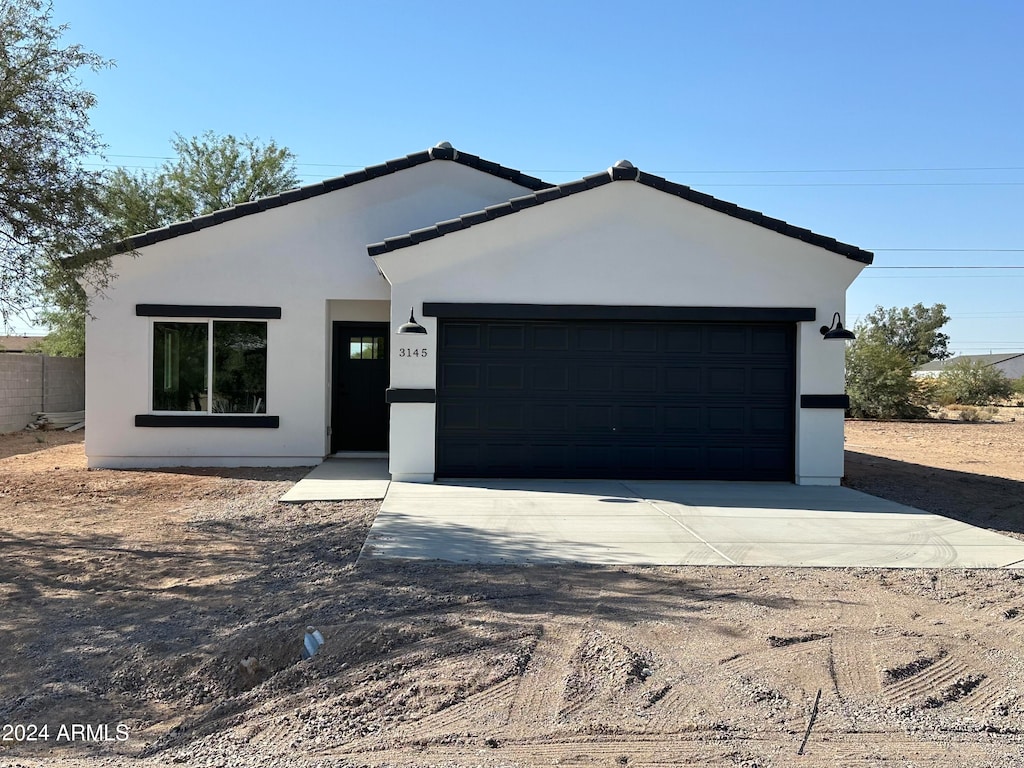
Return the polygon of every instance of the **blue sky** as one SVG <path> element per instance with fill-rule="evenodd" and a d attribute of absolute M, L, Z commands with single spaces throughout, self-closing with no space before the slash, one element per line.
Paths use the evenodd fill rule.
<path fill-rule="evenodd" d="M 945 303 L 953 319 L 948 328 L 955 352 L 1024 351 L 1024 269 L 885 269 L 898 266 L 1024 266 L 1024 152 L 1022 100 L 1024 5 L 1019 2 L 686 2 L 426 2 L 391 0 L 366 2 L 191 0 L 150 3 L 133 0 L 54 0 L 54 20 L 71 25 L 67 38 L 115 60 L 117 67 L 83 78 L 100 99 L 92 120 L 108 144 L 107 163 L 154 168 L 166 157 L 173 132 L 191 135 L 208 130 L 275 140 L 296 152 L 304 181 L 314 181 L 425 148 L 445 139 L 464 150 L 558 183 L 602 170 L 621 158 L 678 182 L 876 252 L 875 267 L 865 271 L 848 293 L 849 326 L 875 306 Z"/>

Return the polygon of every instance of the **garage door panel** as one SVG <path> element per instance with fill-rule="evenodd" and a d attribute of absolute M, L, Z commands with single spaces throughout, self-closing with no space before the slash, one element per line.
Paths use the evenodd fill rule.
<path fill-rule="evenodd" d="M 570 387 L 569 367 L 564 364 L 542 364 L 538 363 L 530 367 L 532 387 L 536 390 L 544 391 L 546 390 L 568 392 Z"/>
<path fill-rule="evenodd" d="M 744 394 L 747 389 L 747 370 L 743 368 L 724 368 L 714 367 L 708 369 L 707 386 L 707 391 L 717 395 Z"/>
<path fill-rule="evenodd" d="M 701 408 L 694 406 L 666 406 L 664 410 L 664 424 L 666 432 L 698 432 L 701 428 Z"/>
<path fill-rule="evenodd" d="M 746 352 L 748 347 L 748 335 L 743 328 L 710 328 L 707 332 L 707 353 L 714 355 L 727 355 L 742 354 Z"/>
<path fill-rule="evenodd" d="M 449 351 L 460 349 L 465 350 L 479 350 L 481 345 L 481 327 L 477 324 L 453 323 L 445 323 L 441 334 L 442 346 Z"/>
<path fill-rule="evenodd" d="M 575 426 L 580 432 L 597 431 L 607 433 L 611 431 L 614 424 L 612 405 L 577 405 L 575 409 Z"/>
<path fill-rule="evenodd" d="M 458 364 L 446 363 L 441 366 L 440 384 L 445 391 L 475 389 L 480 387 L 480 366 L 476 364 Z"/>
<path fill-rule="evenodd" d="M 525 373 L 522 365 L 487 365 L 487 389 L 511 389 L 520 391 L 524 389 L 525 383 Z"/>
<path fill-rule="evenodd" d="M 503 402 L 486 405 L 484 422 L 485 428 L 496 430 L 509 430 L 522 431 L 526 425 L 525 413 L 526 409 L 525 404 Z"/>
<path fill-rule="evenodd" d="M 525 326 L 519 325 L 490 324 L 487 328 L 489 349 L 506 351 L 521 350 L 525 349 Z"/>
<path fill-rule="evenodd" d="M 613 348 L 613 326 L 584 326 L 577 329 L 576 349 L 583 352 L 611 352 Z"/>
<path fill-rule="evenodd" d="M 702 345 L 702 334 L 699 326 L 669 328 L 666 332 L 666 338 L 665 351 L 669 353 L 679 353 L 700 354 Z"/>
<path fill-rule="evenodd" d="M 577 368 L 576 389 L 582 392 L 611 392 L 614 379 L 613 375 L 614 371 L 612 367 L 607 365 L 599 366 L 581 366 Z"/>
<path fill-rule="evenodd" d="M 732 407 L 710 407 L 706 409 L 706 425 L 709 432 L 714 433 L 730 432 L 735 433 L 741 433 L 745 431 L 746 423 L 746 408 L 742 406 L 734 406 Z"/>
<path fill-rule="evenodd" d="M 597 444 L 580 444 L 576 446 L 575 454 L 576 466 L 581 470 L 603 471 L 609 466 L 619 464 L 616 447 L 606 444 L 595 443 Z"/>
<path fill-rule="evenodd" d="M 474 403 L 451 402 L 440 404 L 438 411 L 439 427 L 446 432 L 451 432 L 461 430 L 478 430 L 481 425 L 479 417 L 479 406 Z"/>
<path fill-rule="evenodd" d="M 756 327 L 751 330 L 751 347 L 750 352 L 755 355 L 785 355 L 789 347 L 790 334 L 788 328 Z"/>
<path fill-rule="evenodd" d="M 533 348 L 538 351 L 568 351 L 569 347 L 570 330 L 567 325 L 538 325 L 533 328 Z"/>
<path fill-rule="evenodd" d="M 750 393 L 751 397 L 764 396 L 773 396 L 786 397 L 790 394 L 791 386 L 789 371 L 784 367 L 768 368 L 757 367 L 750 370 Z"/>
<path fill-rule="evenodd" d="M 673 394 L 697 394 L 701 392 L 702 369 L 696 365 L 692 367 L 674 367 L 665 369 L 666 383 L 666 392 Z"/>
<path fill-rule="evenodd" d="M 562 322 L 477 322 L 442 320 L 440 333 L 437 435 L 437 472 L 438 476 L 585 477 L 793 480 L 795 330 L 793 326 L 694 323 Z"/>
<path fill-rule="evenodd" d="M 624 432 L 637 431 L 652 433 L 658 430 L 659 410 L 655 405 L 629 405 L 619 407 L 618 429 Z"/>
<path fill-rule="evenodd" d="M 639 326 L 634 328 L 627 327 L 622 330 L 622 352 L 627 353 L 657 353 L 659 344 L 659 328 L 655 326 Z"/>
<path fill-rule="evenodd" d="M 761 473 L 772 474 L 788 470 L 792 460 L 788 452 L 777 448 L 761 448 L 753 447 L 749 449 L 750 464 L 753 469 Z"/>
<path fill-rule="evenodd" d="M 707 468 L 711 474 L 727 474 L 744 465 L 744 458 L 745 448 L 738 446 L 709 446 L 706 451 Z"/>
<path fill-rule="evenodd" d="M 790 415 L 787 408 L 781 407 L 772 408 L 764 407 L 752 407 L 750 428 L 755 433 L 779 434 L 785 432 Z"/>
<path fill-rule="evenodd" d="M 623 367 L 621 371 L 622 391 L 632 393 L 649 393 L 657 391 L 658 373 L 658 368 L 653 366 L 645 367 Z"/>

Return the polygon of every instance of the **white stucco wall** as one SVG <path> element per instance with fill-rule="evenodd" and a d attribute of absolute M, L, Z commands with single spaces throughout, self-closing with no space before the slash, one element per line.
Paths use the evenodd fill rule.
<path fill-rule="evenodd" d="M 87 457 L 92 468 L 191 465 L 296 465 L 317 463 L 326 453 L 329 400 L 330 323 L 334 320 L 387 320 L 391 290 L 365 252 L 367 244 L 526 193 L 519 185 L 453 162 L 434 161 L 350 187 L 161 242 L 114 259 L 115 280 L 102 297 L 94 297 L 87 329 Z M 282 309 L 281 319 L 268 321 L 267 413 L 281 417 L 279 429 L 134 427 L 135 415 L 151 413 L 152 318 L 135 316 L 137 303 L 166 304 L 275 306 Z"/>
<path fill-rule="evenodd" d="M 411 305 L 429 334 L 415 341 L 429 350 L 427 358 L 398 358 L 396 345 L 391 352 L 392 387 L 435 388 L 437 322 L 422 316 L 422 302 L 460 302 L 669 306 L 814 307 L 818 319 L 797 325 L 797 399 L 800 394 L 841 394 L 844 390 L 842 342 L 824 342 L 817 328 L 830 322 L 834 312 L 845 314 L 845 292 L 864 264 L 633 182 L 620 181 L 375 258 L 392 285 L 392 324 L 403 322 Z M 797 409 L 796 480 L 804 484 L 837 484 L 843 474 L 842 411 Z M 433 430 L 433 406 L 394 404 L 391 413 L 391 468 L 395 479 L 424 479 L 434 471 L 434 439 L 413 439 L 429 424 Z"/>

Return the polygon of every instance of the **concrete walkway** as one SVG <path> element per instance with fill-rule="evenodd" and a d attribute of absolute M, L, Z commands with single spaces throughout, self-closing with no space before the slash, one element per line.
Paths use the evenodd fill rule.
<path fill-rule="evenodd" d="M 279 501 L 289 503 L 369 499 L 383 499 L 388 489 L 390 478 L 387 459 L 328 458 L 292 487 Z"/>
<path fill-rule="evenodd" d="M 361 553 L 361 558 L 405 558 L 472 563 L 562 563 L 682 565 L 930 567 L 983 568 L 1024 567 L 1024 542 L 842 487 L 811 487 L 777 483 L 729 483 L 638 481 L 536 481 L 468 481 L 427 484 L 392 483 Z"/>

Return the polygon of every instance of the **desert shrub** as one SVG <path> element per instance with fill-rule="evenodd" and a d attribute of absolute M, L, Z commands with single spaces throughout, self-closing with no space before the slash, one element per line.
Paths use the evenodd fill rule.
<path fill-rule="evenodd" d="M 967 405 L 986 405 L 993 401 L 1008 398 L 1012 393 L 1012 383 L 1004 373 L 993 366 L 988 366 L 978 361 L 961 360 L 948 365 L 939 376 L 939 388 L 941 399 Z"/>
<path fill-rule="evenodd" d="M 958 411 L 961 421 L 974 423 L 982 421 L 984 414 L 980 409 L 974 406 L 964 406 Z"/>
<path fill-rule="evenodd" d="M 849 415 L 859 418 L 925 418 L 928 410 L 922 406 L 920 384 L 912 375 L 912 364 L 908 355 L 895 346 L 888 343 L 879 334 L 860 332 L 856 341 L 848 345 L 846 352 L 846 389 L 850 399 Z"/>
<path fill-rule="evenodd" d="M 1024 376 L 1019 377 L 1019 378 L 1012 380 L 1011 385 L 1013 393 L 1020 395 L 1024 395 Z"/>
<path fill-rule="evenodd" d="M 941 403 L 940 399 L 942 395 L 937 378 L 928 376 L 913 377 L 913 382 L 916 389 L 916 394 L 911 398 L 914 402 L 931 404 L 936 403 L 942 405 L 947 405 L 950 403 Z"/>

